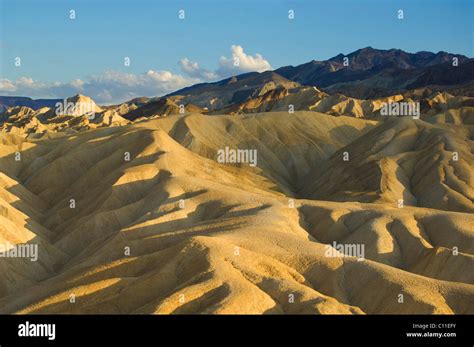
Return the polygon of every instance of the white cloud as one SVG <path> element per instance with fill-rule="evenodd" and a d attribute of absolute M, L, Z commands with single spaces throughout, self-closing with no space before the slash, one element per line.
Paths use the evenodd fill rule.
<path fill-rule="evenodd" d="M 15 83 L 7 79 L 0 79 L 0 91 L 5 92 L 12 92 L 16 91 L 17 87 L 16 87 Z"/>
<path fill-rule="evenodd" d="M 261 54 L 257 53 L 253 56 L 245 53 L 243 47 L 239 45 L 231 45 L 231 57 L 222 56 L 219 60 L 217 71 L 211 71 L 202 69 L 197 62 L 194 62 L 186 58 L 181 59 L 179 63 L 182 70 L 188 76 L 206 81 L 226 78 L 243 73 L 256 71 L 257 73 L 273 69 L 271 65 Z"/>
<path fill-rule="evenodd" d="M 91 76 L 84 80 L 78 79 L 65 83 L 56 82 L 52 83 L 42 83 L 26 77 L 22 77 L 15 81 L 11 81 L 7 79 L 0 79 L 0 95 L 16 95 L 27 96 L 35 98 L 64 98 L 79 93 L 90 96 L 99 103 L 107 104 L 120 102 L 141 96 L 152 96 L 163 95 L 182 88 L 199 82 L 199 80 L 194 78 L 187 78 L 180 75 L 176 75 L 168 71 L 158 71 L 150 70 L 142 74 L 134 74 L 115 71 L 107 71 L 100 75 Z"/>
<path fill-rule="evenodd" d="M 74 79 L 76 80 L 71 81 L 70 85 L 78 89 L 79 90 L 81 90 L 83 87 L 85 83 L 85 82 L 79 79 Z"/>
<path fill-rule="evenodd" d="M 255 56 L 247 55 L 244 51 L 243 47 L 239 45 L 231 45 L 232 58 L 228 58 L 223 56 L 219 59 L 219 68 L 217 71 L 218 74 L 223 77 L 227 77 L 245 72 L 249 72 L 254 71 L 261 72 L 273 69 L 272 68 L 269 62 L 259 53 L 255 54 Z"/>
<path fill-rule="evenodd" d="M 261 72 L 272 69 L 271 65 L 261 54 L 247 55 L 242 47 L 238 45 L 231 45 L 231 57 L 221 57 L 218 62 L 218 67 L 215 72 L 201 68 L 199 64 L 186 58 L 181 59 L 179 63 L 184 75 L 173 73 L 169 71 L 156 71 L 152 70 L 139 74 L 134 74 L 110 70 L 98 75 L 90 76 L 85 79 L 75 79 L 69 82 L 60 82 L 46 83 L 34 80 L 29 77 L 22 77 L 14 81 L 6 79 L 0 79 L 0 95 L 28 96 L 34 98 L 65 98 L 80 93 L 92 97 L 97 103 L 108 104 L 121 102 L 140 96 L 160 96 L 197 83 L 226 78 L 246 72 L 254 71 Z"/>
<path fill-rule="evenodd" d="M 20 96 L 32 94 L 41 93 L 42 90 L 49 87 L 44 83 L 38 82 L 29 77 L 21 77 L 15 81 L 13 81 L 6 79 L 0 79 L 0 93 L 7 95 L 16 95 Z"/>
<path fill-rule="evenodd" d="M 189 76 L 194 78 L 198 78 L 202 80 L 213 80 L 217 78 L 218 78 L 217 74 L 214 72 L 204 69 L 201 68 L 197 62 L 192 61 L 187 58 L 184 58 L 179 61 L 179 64 L 184 73 L 185 73 Z"/>

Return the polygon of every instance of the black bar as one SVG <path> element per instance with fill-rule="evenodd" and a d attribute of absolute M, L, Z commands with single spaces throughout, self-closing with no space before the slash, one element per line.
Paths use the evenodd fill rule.
<path fill-rule="evenodd" d="M 0 346 L 4 347 L 29 345 L 34 346 L 69 346 L 73 345 L 95 346 L 101 344 L 105 346 L 121 345 L 140 346 L 156 346 L 174 344 L 182 345 L 185 341 L 199 345 L 211 342 L 219 345 L 240 343 L 247 345 L 260 341 L 267 346 L 273 341 L 282 345 L 284 338 L 294 342 L 291 347 L 298 342 L 309 341 L 312 346 L 327 346 L 333 344 L 338 347 L 345 343 L 360 345 L 375 343 L 381 346 L 417 346 L 424 345 L 447 346 L 474 346 L 474 315 L 378 315 L 356 316 L 327 315 L 323 316 L 309 315 L 279 315 L 271 316 L 249 315 L 245 316 L 231 315 L 203 315 L 199 316 L 183 315 L 0 315 Z M 19 337 L 19 324 L 37 324 L 55 324 L 55 340 L 50 340 L 46 337 Z M 408 337 L 407 333 L 431 334 L 436 333 L 455 333 L 456 336 L 428 337 Z"/>

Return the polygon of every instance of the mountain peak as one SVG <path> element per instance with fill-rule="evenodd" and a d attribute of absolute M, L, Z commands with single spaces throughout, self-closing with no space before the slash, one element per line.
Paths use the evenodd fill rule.
<path fill-rule="evenodd" d="M 80 116 L 86 114 L 100 112 L 103 110 L 94 102 L 94 100 L 87 96 L 81 94 L 77 94 L 73 96 L 68 98 L 67 98 L 65 103 L 58 103 L 61 104 L 57 106 L 56 109 L 59 114 Z"/>
<path fill-rule="evenodd" d="M 68 102 L 78 103 L 82 103 L 87 102 L 96 104 L 95 103 L 90 97 L 78 93 L 78 94 L 68 98 L 67 99 Z"/>
<path fill-rule="evenodd" d="M 345 56 L 344 54 L 340 53 L 339 54 L 329 59 L 329 61 L 338 61 L 342 60 Z M 315 62 L 315 60 L 311 61 L 314 62 Z"/>

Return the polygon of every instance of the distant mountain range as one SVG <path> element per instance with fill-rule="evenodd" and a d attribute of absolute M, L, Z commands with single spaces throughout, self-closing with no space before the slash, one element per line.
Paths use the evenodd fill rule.
<path fill-rule="evenodd" d="M 247 73 L 211 83 L 201 83 L 178 90 L 165 96 L 165 98 L 173 97 L 173 102 L 179 100 L 186 105 L 191 104 L 206 111 L 222 109 L 264 96 L 269 91 L 282 89 L 290 91 L 303 86 L 313 86 L 328 94 L 342 94 L 346 96 L 361 99 L 374 99 L 421 88 L 428 88 L 433 91 L 446 91 L 453 95 L 474 96 L 474 60 L 465 56 L 443 52 L 434 53 L 426 52 L 408 53 L 398 49 L 382 50 L 367 47 L 346 55 L 341 54 L 324 61 L 313 61 L 296 66 L 285 66 L 272 71 Z M 44 107 L 53 107 L 60 99 L 33 99 L 26 97 L 18 97 L 0 96 L 0 111 L 6 107 L 26 106 L 35 110 Z M 160 107 L 168 109 L 177 107 L 161 100 Z M 151 98 L 149 102 L 158 102 L 158 98 Z M 459 66 L 452 66 L 455 57 Z M 142 116 L 138 111 L 131 118 Z"/>
<path fill-rule="evenodd" d="M 53 107 L 58 102 L 62 102 L 62 99 L 33 99 L 29 97 L 15 96 L 0 96 L 0 110 L 5 107 L 25 106 L 36 110 L 43 107 Z"/>
<path fill-rule="evenodd" d="M 225 85 L 227 95 L 229 87 L 234 87 L 250 86 L 244 90 L 250 95 L 255 86 L 259 86 L 272 82 L 287 87 L 292 83 L 297 83 L 304 86 L 315 86 L 331 94 L 338 93 L 361 99 L 377 98 L 419 88 L 427 87 L 433 90 L 451 91 L 456 95 L 474 96 L 474 60 L 465 56 L 443 52 L 434 53 L 428 52 L 408 53 L 398 49 L 382 50 L 367 47 L 346 55 L 340 54 L 328 60 L 322 61 L 313 61 L 296 66 L 285 66 L 271 72 L 255 73 L 249 73 L 212 83 L 202 83 L 173 92 L 169 95 L 203 95 L 219 90 Z M 458 66 L 453 66 L 453 58 L 457 58 Z M 242 96 L 246 94 L 242 90 L 235 96 Z M 344 58 L 347 58 L 348 66 L 344 66 Z M 232 85 L 228 82 L 240 82 Z"/>
<path fill-rule="evenodd" d="M 365 99 L 385 96 L 421 87 L 430 87 L 434 89 L 450 89 L 459 88 L 468 84 L 472 87 L 474 80 L 474 60 L 464 56 L 442 52 L 434 53 L 428 52 L 408 53 L 397 49 L 381 50 L 368 47 L 356 51 L 345 56 L 340 54 L 326 61 L 312 61 L 295 67 L 289 66 L 278 68 L 275 72 L 288 79 L 304 85 L 315 86 L 322 88 L 331 93 L 337 92 L 349 96 Z M 457 59 L 458 66 L 453 66 L 454 57 Z M 344 58 L 347 58 L 348 66 L 344 66 Z"/>

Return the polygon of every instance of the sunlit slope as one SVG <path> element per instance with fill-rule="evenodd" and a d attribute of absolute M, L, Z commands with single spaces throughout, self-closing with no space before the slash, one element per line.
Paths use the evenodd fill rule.
<path fill-rule="evenodd" d="M 474 196 L 473 143 L 469 129 L 461 127 L 448 127 L 441 125 L 432 125 L 425 122 L 408 118 L 387 121 L 334 154 L 323 164 L 313 169 L 306 177 L 299 191 L 300 195 L 315 199 L 341 201 L 383 202 L 398 205 L 400 199 L 406 205 L 434 208 L 445 210 L 464 212 L 474 212 L 473 200 Z"/>
<path fill-rule="evenodd" d="M 223 115 L 219 116 L 204 116 L 197 114 L 176 118 L 172 117 L 163 119 L 156 123 L 143 123 L 147 125 L 156 124 L 164 128 L 181 145 L 202 156 L 215 160 L 217 159 L 217 150 L 226 148 L 256 149 L 258 154 L 258 168 L 268 177 L 272 178 L 279 187 L 287 192 L 296 187 L 310 169 L 317 166 L 337 150 L 350 143 L 374 127 L 377 123 L 373 121 L 356 119 L 349 117 L 335 117 L 315 112 L 297 112 L 293 114 L 286 112 L 271 112 L 236 116 Z"/>

